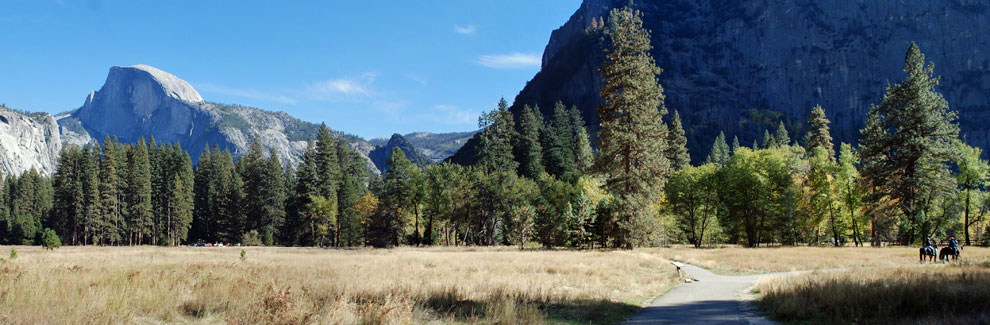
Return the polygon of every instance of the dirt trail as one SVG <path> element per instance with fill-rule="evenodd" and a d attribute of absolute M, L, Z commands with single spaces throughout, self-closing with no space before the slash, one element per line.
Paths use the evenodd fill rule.
<path fill-rule="evenodd" d="M 737 276 L 717 275 L 699 267 L 682 263 L 681 269 L 690 277 L 698 281 L 681 285 L 656 299 L 643 310 L 626 321 L 625 324 L 710 324 L 714 323 L 725 324 L 774 324 L 774 322 L 757 314 L 756 309 L 750 302 L 748 291 L 757 281 L 767 276 L 788 275 L 793 273 L 777 273 Z"/>

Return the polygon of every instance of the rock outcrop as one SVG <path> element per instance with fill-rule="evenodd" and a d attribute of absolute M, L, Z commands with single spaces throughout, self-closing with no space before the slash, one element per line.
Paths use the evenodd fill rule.
<path fill-rule="evenodd" d="M 736 135 L 745 146 L 762 137 L 763 131 L 783 120 L 797 140 L 804 134 L 804 122 L 813 105 L 822 104 L 833 123 L 833 137 L 838 141 L 855 143 L 869 106 L 881 100 L 887 82 L 900 82 L 907 76 L 901 70 L 909 42 L 916 41 L 943 80 L 938 89 L 944 94 L 951 108 L 959 111 L 962 134 L 968 143 L 990 150 L 990 109 L 990 14 L 990 4 L 984 1 L 957 0 L 912 2 L 894 0 L 686 1 L 642 1 L 632 2 L 643 15 L 644 26 L 652 31 L 653 57 L 663 70 L 659 79 L 665 90 L 667 109 L 679 111 L 688 134 L 688 145 L 695 163 L 704 158 L 718 132 L 724 130 L 729 139 Z M 604 37 L 595 22 L 607 21 L 608 10 L 631 3 L 626 0 L 586 0 L 562 27 L 553 32 L 544 53 L 542 69 L 516 97 L 512 108 L 516 113 L 525 104 L 539 104 L 545 117 L 550 118 L 554 101 L 561 100 L 568 106 L 577 105 L 594 132 L 598 124 L 596 110 L 601 81 L 596 69 L 603 61 Z"/>
<path fill-rule="evenodd" d="M 421 167 L 433 163 L 432 159 L 421 152 L 403 136 L 398 134 L 393 134 L 387 143 L 378 146 L 367 155 L 378 169 L 383 172 L 388 169 L 387 162 L 391 156 L 394 148 L 400 148 L 409 160 L 413 163 Z"/>
<path fill-rule="evenodd" d="M 23 113 L 0 106 L 0 174 L 7 175 L 18 175 L 33 168 L 44 174 L 49 174 L 54 172 L 62 144 L 58 125 L 53 117 L 46 113 Z"/>

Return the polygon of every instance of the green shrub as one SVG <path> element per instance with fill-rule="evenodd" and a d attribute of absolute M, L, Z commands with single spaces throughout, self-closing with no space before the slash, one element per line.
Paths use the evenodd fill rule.
<path fill-rule="evenodd" d="M 241 262 L 246 261 L 246 250 L 242 249 L 240 253 L 240 260 L 243 261 Z"/>
<path fill-rule="evenodd" d="M 42 246 L 49 250 L 53 250 L 58 248 L 62 245 L 59 237 L 55 231 L 51 229 L 47 228 L 42 232 Z"/>
<path fill-rule="evenodd" d="M 10 254 L 10 259 L 13 260 L 17 258 L 18 257 L 18 253 L 17 253 L 16 249 L 11 249 Z"/>
<path fill-rule="evenodd" d="M 241 244 L 245 246 L 262 246 L 263 244 L 260 236 L 257 230 L 252 230 L 247 232 L 242 235 Z"/>

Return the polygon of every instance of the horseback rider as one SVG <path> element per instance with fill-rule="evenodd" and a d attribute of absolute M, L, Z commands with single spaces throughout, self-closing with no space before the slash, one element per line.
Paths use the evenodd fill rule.
<path fill-rule="evenodd" d="M 959 254 L 959 246 L 958 241 L 953 237 L 955 236 L 950 236 L 948 242 L 948 247 L 952 249 L 954 249 L 953 250 L 955 254 Z"/>

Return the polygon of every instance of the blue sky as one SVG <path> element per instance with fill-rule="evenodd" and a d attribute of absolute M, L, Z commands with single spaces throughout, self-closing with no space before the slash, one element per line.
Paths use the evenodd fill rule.
<path fill-rule="evenodd" d="M 476 130 L 479 112 L 493 108 L 501 96 L 511 101 L 539 69 L 540 56 L 552 30 L 562 25 L 579 6 L 580 0 L 414 1 L 6 1 L 0 2 L 0 102 L 17 109 L 55 113 L 79 108 L 88 93 L 101 87 L 111 65 L 151 64 L 191 83 L 207 101 L 237 104 L 282 111 L 311 122 L 325 122 L 333 128 L 368 138 L 418 131 L 443 132 Z"/>

